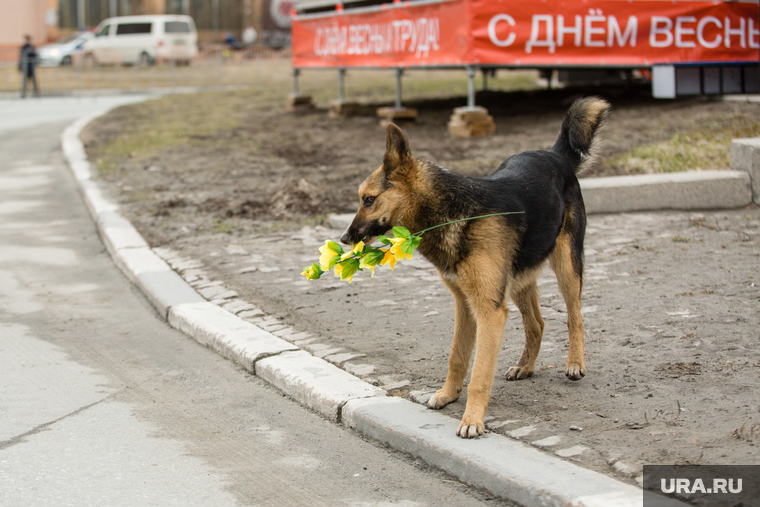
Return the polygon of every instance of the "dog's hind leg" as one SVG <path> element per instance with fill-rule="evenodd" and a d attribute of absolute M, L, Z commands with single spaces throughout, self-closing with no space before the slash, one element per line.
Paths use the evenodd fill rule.
<path fill-rule="evenodd" d="M 454 283 L 444 278 L 443 280 L 454 296 L 456 306 L 455 321 L 455 328 L 452 346 L 449 358 L 449 367 L 446 381 L 442 389 L 435 393 L 428 402 L 428 408 L 439 409 L 455 401 L 459 398 L 467 372 L 475 340 L 476 330 L 476 325 L 465 296 Z"/>
<path fill-rule="evenodd" d="M 573 250 L 573 242 L 570 236 L 563 230 L 557 238 L 556 246 L 550 256 L 550 264 L 557 277 L 559 287 L 566 303 L 568 319 L 567 323 L 569 335 L 569 350 L 566 365 L 565 375 L 571 380 L 579 380 L 585 375 L 586 371 L 584 356 L 584 327 L 581 312 L 582 267 L 577 259 L 581 258 L 580 253 Z"/>
<path fill-rule="evenodd" d="M 544 322 L 540 311 L 537 284 L 534 278 L 530 283 L 513 292 L 511 298 L 522 314 L 523 324 L 526 341 L 522 355 L 517 364 L 509 369 L 505 376 L 507 380 L 520 380 L 532 376 L 536 359 L 540 349 L 544 327 Z"/>

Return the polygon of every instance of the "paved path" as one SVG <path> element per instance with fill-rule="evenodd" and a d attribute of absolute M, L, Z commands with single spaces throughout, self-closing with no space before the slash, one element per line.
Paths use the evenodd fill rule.
<path fill-rule="evenodd" d="M 403 506 L 504 504 L 362 439 L 308 411 L 245 372 L 167 326 L 148 303 L 111 263 L 61 157 L 59 135 L 71 120 L 126 99 L 92 99 L 50 99 L 0 102 L 0 365 L 0 505 L 9 507 L 35 505 L 117 506 L 150 505 L 290 505 Z"/>

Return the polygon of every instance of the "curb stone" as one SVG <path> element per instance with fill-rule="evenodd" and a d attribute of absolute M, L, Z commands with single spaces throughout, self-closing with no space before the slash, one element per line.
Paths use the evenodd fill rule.
<path fill-rule="evenodd" d="M 261 329 L 214 304 L 203 300 L 203 302 L 180 304 L 169 309 L 168 321 L 171 326 L 194 338 L 200 343 L 208 347 L 245 368 L 249 373 L 254 373 L 254 365 L 258 360 L 287 351 L 297 351 L 298 347 Z"/>
<path fill-rule="evenodd" d="M 760 205 L 760 137 L 758 138 L 751 138 L 735 139 L 731 141 L 731 166 L 733 170 L 739 171 L 743 171 L 749 174 L 751 181 L 752 196 L 754 203 Z"/>
<path fill-rule="evenodd" d="M 385 391 L 358 378 L 328 362 L 303 351 L 295 352 L 286 352 L 258 361 L 255 365 L 255 374 L 310 408 L 326 416 L 333 421 L 340 422 L 344 405 L 354 399 L 374 397 L 382 400 L 386 395 Z"/>
<path fill-rule="evenodd" d="M 343 409 L 343 424 L 392 447 L 415 456 L 436 467 L 461 478 L 464 482 L 477 484 L 498 496 L 510 499 L 522 505 L 537 505 L 549 507 L 579 506 L 606 507 L 642 506 L 643 496 L 642 489 L 618 481 L 605 475 L 585 469 L 494 433 L 487 433 L 478 439 L 468 440 L 452 437 L 458 425 L 457 420 L 401 398 L 370 398 L 349 401 Z M 682 502 L 664 499 L 658 506 L 667 507 L 684 506 Z"/>
<path fill-rule="evenodd" d="M 465 440 L 455 436 L 457 420 L 403 399 L 386 397 L 385 391 L 358 378 L 324 360 L 314 356 L 204 299 L 146 244 L 134 227 L 118 213 L 118 206 L 109 201 L 91 179 L 91 169 L 78 134 L 91 121 L 109 111 L 104 110 L 75 121 L 62 134 L 63 150 L 87 207 L 102 239 L 117 266 L 135 283 L 170 325 L 247 369 L 317 412 L 365 435 L 420 458 L 471 485 L 485 489 L 497 496 L 519 502 L 524 506 L 630 507 L 642 505 L 643 497 L 641 490 L 612 478 L 559 459 L 497 434 L 488 433 L 479 439 Z M 667 499 L 663 506 L 684 505 Z"/>
<path fill-rule="evenodd" d="M 750 174 L 742 171 L 712 171 L 689 171 L 678 173 L 652 174 L 579 179 L 585 205 L 588 213 L 619 213 L 639 211 L 670 210 L 694 210 L 738 208 L 751 204 L 752 196 Z"/>

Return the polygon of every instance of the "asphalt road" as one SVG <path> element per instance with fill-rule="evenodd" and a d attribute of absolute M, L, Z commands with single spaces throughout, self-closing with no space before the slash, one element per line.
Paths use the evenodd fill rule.
<path fill-rule="evenodd" d="M 305 409 L 266 384 L 167 326 L 144 298 L 113 265 L 76 190 L 60 151 L 59 134 L 73 119 L 127 99 L 106 97 L 97 99 L 47 99 L 0 102 L 0 392 L 0 506 L 166 506 L 225 505 L 349 506 L 506 505 L 486 494 L 464 486 L 419 463 L 367 441 Z"/>

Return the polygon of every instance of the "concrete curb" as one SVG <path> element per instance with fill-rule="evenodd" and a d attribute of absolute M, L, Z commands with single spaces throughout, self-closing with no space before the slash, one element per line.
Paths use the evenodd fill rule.
<path fill-rule="evenodd" d="M 415 456 L 436 467 L 458 477 L 467 483 L 476 484 L 502 498 L 508 498 L 522 505 L 537 505 L 551 507 L 580 506 L 609 507 L 642 506 L 643 493 L 640 488 L 621 483 L 607 476 L 555 458 L 519 442 L 489 432 L 476 440 L 465 440 L 451 436 L 456 430 L 459 421 L 401 398 L 369 398 L 349 401 L 343 409 L 343 423 L 376 440 Z M 663 499 L 662 507 L 685 505 L 679 502 Z"/>
<path fill-rule="evenodd" d="M 62 133 L 63 149 L 86 205 L 108 250 L 117 266 L 137 285 L 170 325 L 254 373 L 308 407 L 365 435 L 420 458 L 465 482 L 526 506 L 629 507 L 642 505 L 643 495 L 640 489 L 549 455 L 498 434 L 489 434 L 479 439 L 466 441 L 455 436 L 457 420 L 403 399 L 386 397 L 385 391 L 369 384 L 326 361 L 312 355 L 204 299 L 152 251 L 131 223 L 118 213 L 118 207 L 105 196 L 91 179 L 91 171 L 79 135 L 86 124 L 108 111 L 104 110 L 75 122 Z"/>
<path fill-rule="evenodd" d="M 294 352 L 287 352 L 256 362 L 254 373 L 303 404 L 335 421 L 341 420 L 343 406 L 352 400 L 370 397 L 386 397 L 385 391 L 358 378 L 326 361 L 301 350 Z"/>
<path fill-rule="evenodd" d="M 622 176 L 599 178 L 580 178 L 580 182 L 587 213 L 612 213 L 661 210 L 693 210 L 738 208 L 751 204 L 752 198 L 750 174 L 740 171 L 690 171 L 679 173 Z"/>
<path fill-rule="evenodd" d="M 760 205 L 760 138 L 745 138 L 743 139 L 734 139 L 731 143 L 731 166 L 733 170 L 746 172 L 750 176 L 752 196 L 754 203 Z"/>
<path fill-rule="evenodd" d="M 171 326 L 194 338 L 200 343 L 214 350 L 242 366 L 251 373 L 255 373 L 254 365 L 261 359 L 288 351 L 298 351 L 298 347 L 269 333 L 210 302 L 202 302 L 182 304 L 169 308 L 168 321 Z"/>

